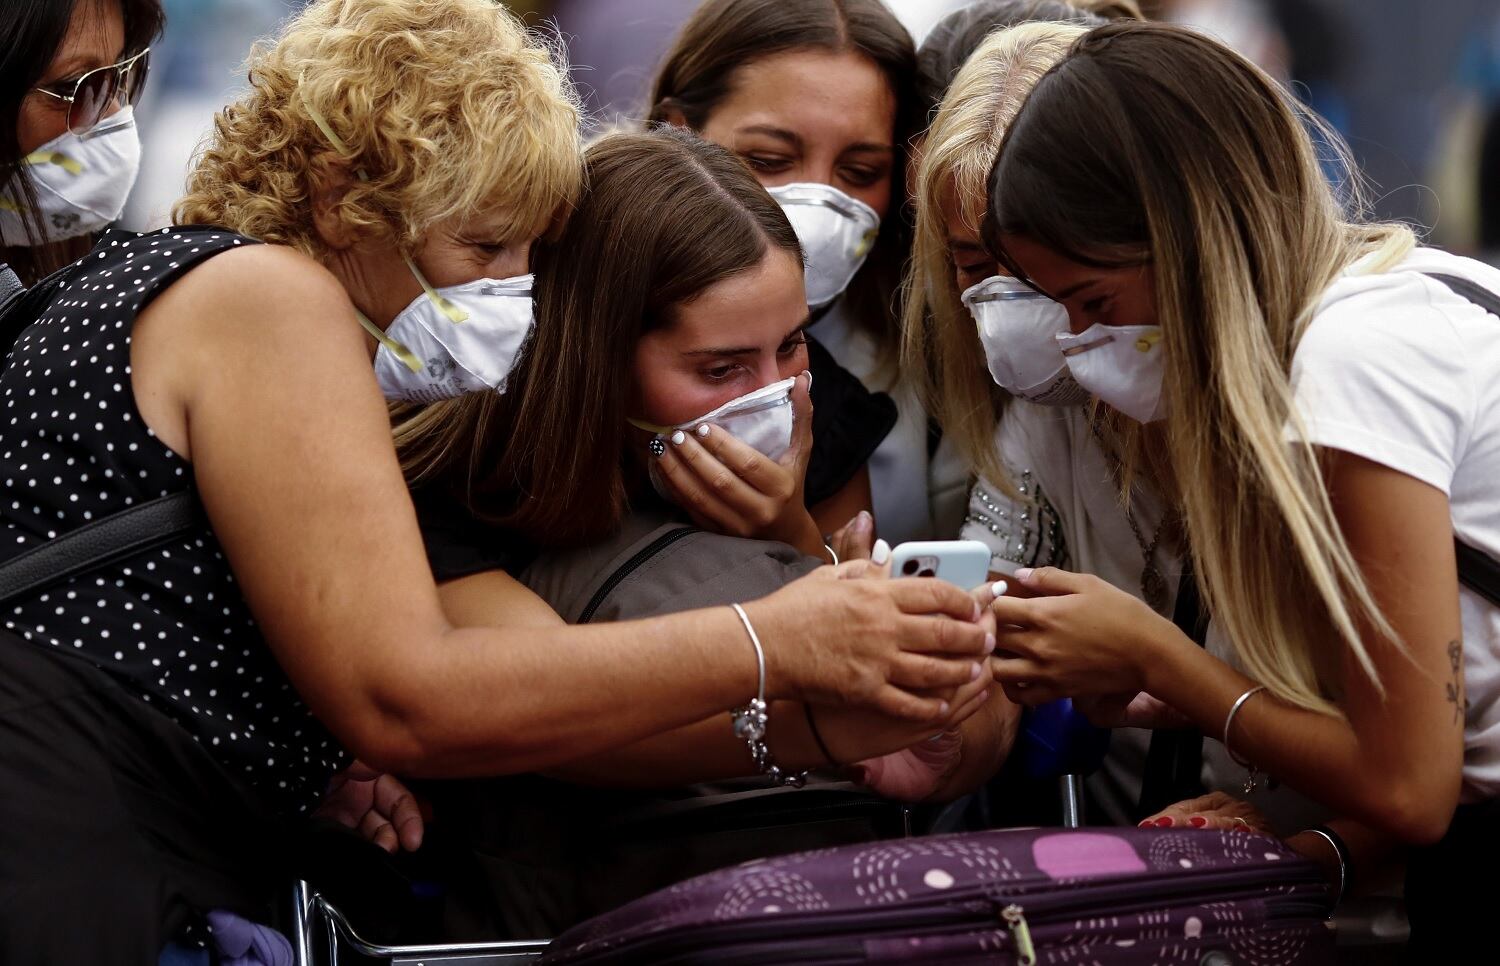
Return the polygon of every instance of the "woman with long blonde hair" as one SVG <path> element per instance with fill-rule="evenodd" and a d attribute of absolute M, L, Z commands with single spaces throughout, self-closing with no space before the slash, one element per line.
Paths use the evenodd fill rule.
<path fill-rule="evenodd" d="M 1500 557 L 1500 323 L 1484 307 L 1500 289 L 1500 271 L 1417 244 L 1406 226 L 1376 223 L 1348 211 L 1324 176 L 1316 147 L 1293 100 L 1260 70 L 1220 44 L 1184 28 L 1118 24 L 1088 33 L 1036 87 L 1008 131 L 991 177 L 984 240 L 1006 271 L 1067 308 L 1067 331 L 1032 334 L 1036 353 L 1055 347 L 1074 381 L 1117 417 L 1124 472 L 1150 465 L 1167 501 L 1180 507 L 1202 594 L 1234 650 L 1235 664 L 1206 653 L 1142 602 L 1096 578 L 1047 569 L 1018 571 L 1016 578 L 1039 599 L 996 602 L 1001 631 L 997 676 L 1010 694 L 1031 704 L 1058 696 L 1154 696 L 1223 744 L 1255 784 L 1267 773 L 1354 820 L 1361 832 L 1439 849 L 1415 851 L 1408 888 L 1415 936 L 1438 937 L 1433 911 L 1445 909 L 1458 938 L 1474 925 L 1459 918 L 1475 894 L 1462 870 L 1496 857 L 1495 805 L 1500 786 L 1500 610 L 1483 592 L 1482 567 L 1456 564 Z M 1338 833 L 1316 832 L 1343 855 Z"/>

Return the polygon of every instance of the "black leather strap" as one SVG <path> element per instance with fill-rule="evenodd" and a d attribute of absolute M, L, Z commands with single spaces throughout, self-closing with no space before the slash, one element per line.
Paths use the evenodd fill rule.
<path fill-rule="evenodd" d="M 195 491 L 189 490 L 142 503 L 98 520 L 25 551 L 0 564 L 0 604 L 8 604 L 17 598 L 39 591 L 54 584 L 157 547 L 196 528 L 202 523 Z"/>
<path fill-rule="evenodd" d="M 1201 780 L 1203 734 L 1195 728 L 1157 729 L 1152 731 L 1144 771 L 1137 818 L 1151 816 L 1175 803 L 1200 796 L 1205 793 Z M 1196 581 L 1191 557 L 1185 557 L 1173 614 L 1174 624 L 1200 647 L 1205 647 L 1209 616 L 1202 604 Z"/>
<path fill-rule="evenodd" d="M 1484 552 L 1454 537 L 1458 574 L 1461 582 L 1496 606 L 1500 608 L 1500 563 Z M 1500 296 L 1466 278 L 1438 273 L 1424 273 L 1463 297 L 1500 319 Z"/>

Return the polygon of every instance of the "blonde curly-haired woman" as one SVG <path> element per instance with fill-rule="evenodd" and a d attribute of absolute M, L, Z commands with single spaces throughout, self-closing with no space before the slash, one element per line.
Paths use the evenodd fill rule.
<path fill-rule="evenodd" d="M 973 601 L 961 591 L 816 574 L 761 602 L 633 624 L 567 629 L 516 589 L 513 627 L 458 630 L 444 614 L 392 443 L 386 400 L 500 389 L 529 323 L 525 250 L 567 208 L 581 186 L 576 108 L 559 69 L 504 8 L 487 0 L 320 0 L 251 60 L 251 91 L 221 115 L 172 228 L 148 235 L 107 232 L 35 324 L 22 334 L 0 382 L 6 417 L 0 453 L 6 543 L 18 552 L 141 502 L 195 488 L 207 522 L 177 541 L 96 569 L 13 603 L 0 645 L 0 879 L 0 962 L 155 963 L 165 943 L 214 908 L 264 920 L 277 871 L 273 821 L 305 811 L 349 755 L 400 775 L 463 776 L 536 769 L 689 723 L 747 702 L 763 680 L 767 699 L 813 698 L 942 722 L 945 692 L 973 678 L 986 644 Z"/>

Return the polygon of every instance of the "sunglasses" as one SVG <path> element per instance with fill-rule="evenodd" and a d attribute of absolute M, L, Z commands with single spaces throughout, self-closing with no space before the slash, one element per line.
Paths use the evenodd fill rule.
<path fill-rule="evenodd" d="M 84 134 L 119 108 L 134 104 L 144 86 L 148 69 L 150 49 L 146 48 L 118 63 L 86 72 L 74 81 L 36 87 L 34 91 L 68 104 L 67 130 L 74 135 Z"/>

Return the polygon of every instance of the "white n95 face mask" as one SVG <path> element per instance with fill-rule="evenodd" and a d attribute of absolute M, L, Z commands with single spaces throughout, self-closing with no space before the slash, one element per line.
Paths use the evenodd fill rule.
<path fill-rule="evenodd" d="M 818 308 L 830 303 L 844 291 L 867 257 L 879 233 L 880 217 L 871 207 L 829 185 L 817 183 L 795 183 L 767 189 L 780 205 L 794 229 L 804 252 L 806 297 L 810 308 Z"/>
<path fill-rule="evenodd" d="M 377 380 L 386 399 L 429 404 L 476 391 L 502 391 L 533 324 L 532 274 L 504 280 L 483 279 L 435 290 L 408 257 L 407 264 L 425 290 L 382 331 L 360 312 L 359 321 L 379 344 L 373 364 Z"/>
<path fill-rule="evenodd" d="M 27 203 L 17 184 L 8 185 L 0 196 L 0 242 L 11 247 L 66 240 L 102 229 L 120 217 L 140 169 L 141 147 L 132 107 L 126 106 L 80 135 L 68 131 L 28 154 L 21 162 L 33 184 L 38 207 L 34 218 L 23 217 L 22 206 Z M 27 223 L 44 233 L 40 239 L 28 238 Z"/>
<path fill-rule="evenodd" d="M 791 449 L 794 417 L 791 393 L 796 381 L 795 377 L 770 384 L 725 403 L 705 415 L 673 427 L 662 427 L 630 419 L 632 425 L 656 434 L 651 443 L 653 452 L 663 452 L 673 432 L 693 433 L 699 425 L 706 424 L 717 426 L 775 462 Z M 670 499 L 670 493 L 660 476 L 656 460 L 648 461 L 648 470 L 654 489 L 665 499 Z"/>
<path fill-rule="evenodd" d="M 1047 406 L 1077 406 L 1087 401 L 1090 394 L 1075 381 L 1056 339 L 1070 330 L 1065 307 L 1013 278 L 995 275 L 967 289 L 961 297 L 976 323 L 992 377 L 1000 387 L 1020 399 Z"/>
<path fill-rule="evenodd" d="M 1108 326 L 1096 324 L 1079 334 L 1058 335 L 1056 340 L 1077 383 L 1108 405 L 1138 422 L 1149 423 L 1163 418 L 1164 354 L 1161 329 L 1157 326 Z"/>

